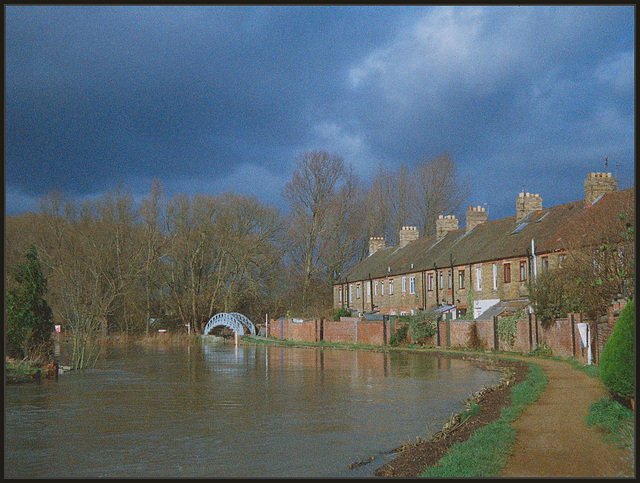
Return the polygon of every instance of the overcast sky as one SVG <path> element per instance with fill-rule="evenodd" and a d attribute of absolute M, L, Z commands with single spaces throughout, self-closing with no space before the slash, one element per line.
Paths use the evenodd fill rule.
<path fill-rule="evenodd" d="M 587 172 L 607 170 L 617 175 L 621 189 L 634 186 L 634 114 L 635 6 L 522 7 L 370 6 L 180 6 L 5 6 L 5 190 L 7 215 L 37 209 L 37 199 L 55 187 L 78 199 L 95 197 L 121 182 L 137 196 L 146 194 L 153 178 L 160 179 L 168 195 L 224 192 L 228 190 L 253 195 L 265 203 L 281 207 L 281 191 L 291 174 L 296 158 L 308 150 L 323 149 L 343 157 L 366 187 L 379 162 L 394 169 L 448 152 L 473 185 L 468 204 L 486 206 L 490 220 L 515 215 L 515 200 L 521 189 L 542 195 L 544 208 L 583 198 Z"/>

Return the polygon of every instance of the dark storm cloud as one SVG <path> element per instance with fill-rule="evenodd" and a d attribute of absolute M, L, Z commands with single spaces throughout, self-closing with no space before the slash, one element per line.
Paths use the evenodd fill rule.
<path fill-rule="evenodd" d="M 33 208 L 31 200 L 56 186 L 78 196 L 96 195 L 118 182 L 129 183 L 142 192 L 151 178 L 158 178 L 172 190 L 190 193 L 235 189 L 275 202 L 297 156 L 308 149 L 323 148 L 343 156 L 366 183 L 378 162 L 393 168 L 450 151 L 463 173 L 475 180 L 472 204 L 489 203 L 496 207 L 489 217 L 510 215 L 516 194 L 525 183 L 528 191 L 541 192 L 546 206 L 578 199 L 586 172 L 604 170 L 603 158 L 609 156 L 626 179 L 633 179 L 634 97 L 634 7 L 240 7 L 6 6 L 6 66 L 5 169 L 8 212 Z"/>
<path fill-rule="evenodd" d="M 307 136 L 305 119 L 327 90 L 326 80 L 336 77 L 338 50 L 349 46 L 331 42 L 339 34 L 340 19 L 332 9 L 199 7 L 193 8 L 99 7 L 9 7 L 7 11 L 7 157 L 9 161 L 6 182 L 37 194 L 43 192 L 53 178 L 82 192 L 110 181 L 111 176 L 156 176 L 161 169 L 164 177 L 197 176 L 204 172 L 221 175 L 250 155 L 256 157 L 255 162 L 275 164 L 283 161 L 270 158 L 269 146 L 297 144 Z M 27 179 L 41 169 L 45 176 L 32 180 Z M 341 36 L 351 42 L 363 41 L 354 36 Z M 247 145 L 255 145 L 253 152 L 246 153 Z"/>

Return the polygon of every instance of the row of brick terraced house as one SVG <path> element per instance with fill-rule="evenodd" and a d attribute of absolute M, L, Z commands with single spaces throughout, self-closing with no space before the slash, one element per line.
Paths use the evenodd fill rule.
<path fill-rule="evenodd" d="M 347 308 L 362 314 L 406 315 L 435 307 L 449 318 L 457 319 L 473 309 L 473 318 L 477 318 L 491 307 L 509 303 L 522 307 L 527 305 L 527 283 L 540 272 L 561 265 L 580 227 L 593 226 L 596 231 L 600 221 L 604 229 L 611 229 L 612 223 L 620 214 L 633 209 L 634 188 L 618 191 L 612 173 L 589 173 L 584 183 L 585 199 L 549 208 L 543 209 L 541 195 L 523 192 L 515 199 L 515 215 L 489 222 L 487 210 L 479 206 L 467 209 L 465 228 L 459 228 L 459 221 L 454 215 L 440 215 L 436 222 L 436 235 L 420 237 L 416 227 L 406 226 L 400 230 L 398 246 L 387 247 L 383 237 L 371 237 L 369 243 L 369 256 L 333 284 L 333 308 Z"/>

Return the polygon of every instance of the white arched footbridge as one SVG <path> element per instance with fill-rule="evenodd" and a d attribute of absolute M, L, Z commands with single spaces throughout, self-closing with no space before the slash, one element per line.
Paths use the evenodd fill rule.
<path fill-rule="evenodd" d="M 247 317 L 239 313 L 218 313 L 209 320 L 204 329 L 203 335 L 206 335 L 210 333 L 213 328 L 220 326 L 226 327 L 236 332 L 240 336 L 245 334 L 245 328 L 254 336 L 256 333 L 255 326 Z"/>

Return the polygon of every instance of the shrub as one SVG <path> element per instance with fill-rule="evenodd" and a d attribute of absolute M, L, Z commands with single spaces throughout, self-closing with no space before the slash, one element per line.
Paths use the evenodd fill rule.
<path fill-rule="evenodd" d="M 341 308 L 336 310 L 333 316 L 333 320 L 335 321 L 339 321 L 341 316 L 342 317 L 350 317 L 352 312 L 348 309 L 344 308 Z"/>
<path fill-rule="evenodd" d="M 517 332 L 516 322 L 523 317 L 523 313 L 519 313 L 511 316 L 507 316 L 499 317 L 498 320 L 497 330 L 499 339 L 505 342 L 510 346 L 513 346 L 516 338 Z"/>
<path fill-rule="evenodd" d="M 411 332 L 412 338 L 416 343 L 423 345 L 427 342 L 429 338 L 437 332 L 437 317 L 435 313 L 431 312 L 418 311 L 416 315 L 411 316 L 408 321 Z"/>
<path fill-rule="evenodd" d="M 604 385 L 613 393 L 626 398 L 632 397 L 634 393 L 635 376 L 634 349 L 634 301 L 632 300 L 627 303 L 618 320 L 609 339 L 606 343 L 600 359 L 600 376 Z"/>
<path fill-rule="evenodd" d="M 407 335 L 409 327 L 408 325 L 402 325 L 397 329 L 391 337 L 389 342 L 392 347 L 395 347 L 407 340 Z"/>
<path fill-rule="evenodd" d="M 535 349 L 529 353 L 529 354 L 533 356 L 544 357 L 552 357 L 552 349 L 545 344 L 543 343 L 542 343 L 537 345 Z"/>

